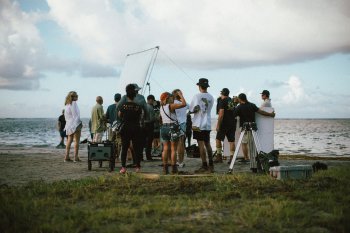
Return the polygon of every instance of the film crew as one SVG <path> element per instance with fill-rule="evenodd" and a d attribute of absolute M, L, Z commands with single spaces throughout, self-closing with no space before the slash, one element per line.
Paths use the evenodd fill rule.
<path fill-rule="evenodd" d="M 60 143 L 55 147 L 58 148 L 65 148 L 66 145 L 64 143 L 64 138 L 68 138 L 67 137 L 66 133 L 64 129 L 66 124 L 66 121 L 64 115 L 64 110 L 63 108 L 62 113 L 59 117 L 57 123 L 57 128 L 60 134 Z"/>
<path fill-rule="evenodd" d="M 136 83 L 129 84 L 129 85 L 133 85 L 136 93 L 136 95 L 133 99 L 133 103 L 134 102 L 141 106 L 142 111 L 143 110 L 140 120 L 139 124 L 142 129 L 144 128 L 144 116 L 148 114 L 148 109 L 146 101 L 144 96 L 138 93 L 141 89 Z M 143 150 L 138 150 L 138 154 L 137 155 L 136 150 L 133 150 L 132 146 L 130 149 L 131 153 L 133 156 L 133 164 L 130 166 L 135 167 L 136 165 L 136 158 L 134 157 L 138 156 L 141 161 L 143 158 Z M 119 113 L 120 108 L 123 104 L 127 102 L 127 95 L 124 95 L 118 103 L 117 106 L 117 110 Z M 140 133 L 143 138 L 144 138 L 144 131 L 143 129 Z M 120 120 L 118 115 L 116 119 Z"/>
<path fill-rule="evenodd" d="M 145 115 L 145 125 L 144 129 L 145 141 L 145 145 L 146 159 L 149 161 L 153 160 L 152 159 L 152 146 L 154 135 L 154 129 L 155 115 L 154 106 L 155 98 L 153 95 L 149 95 L 148 97 L 147 95 L 147 109 L 148 107 L 147 115 Z"/>
<path fill-rule="evenodd" d="M 261 108 L 266 107 L 272 107 L 270 96 L 270 92 L 267 90 L 263 90 L 261 94 L 260 92 L 261 96 L 261 97 L 263 101 L 261 105 Z"/>
<path fill-rule="evenodd" d="M 117 93 L 114 96 L 114 103 L 108 106 L 105 116 L 108 124 L 109 124 L 108 130 L 109 140 L 114 142 L 114 154 L 115 158 L 119 158 L 119 157 L 121 150 L 121 140 L 120 133 L 116 131 L 113 131 L 111 126 L 117 121 L 117 105 L 121 98 L 121 94 Z"/>
<path fill-rule="evenodd" d="M 230 149 L 229 147 L 230 153 L 230 160 L 232 159 L 234 154 L 235 148 L 235 139 L 236 123 L 236 119 L 233 114 L 235 107 L 234 103 L 229 96 L 230 92 L 228 88 L 223 88 L 221 91 L 221 99 L 218 104 L 218 117 L 216 129 L 217 132 L 216 137 L 216 160 L 213 162 L 219 163 L 223 163 L 222 152 L 222 143 L 226 136 L 229 143 Z"/>
<path fill-rule="evenodd" d="M 188 146 L 189 148 L 192 144 L 191 145 L 192 132 L 192 120 L 191 115 L 189 110 L 186 117 L 186 138 Z"/>
<path fill-rule="evenodd" d="M 177 163 L 180 168 L 183 168 L 185 165 L 184 161 L 185 145 L 186 122 L 187 118 L 187 111 L 189 107 L 187 103 L 186 106 L 176 109 L 175 110 L 176 115 L 178 122 L 180 126 L 180 137 L 177 146 L 177 153 L 178 163 Z M 174 89 L 172 93 L 174 99 L 174 103 L 177 104 L 181 104 L 181 100 L 179 95 L 180 89 Z"/>
<path fill-rule="evenodd" d="M 275 117 L 275 112 L 269 113 L 260 109 L 254 104 L 249 102 L 245 94 L 243 93 L 242 93 L 238 95 L 239 104 L 236 108 L 233 113 L 234 117 L 239 116 L 240 118 L 240 127 L 241 127 L 246 123 L 256 122 L 255 121 L 255 114 L 256 112 L 262 115 L 273 117 Z M 245 162 L 251 162 L 251 169 L 256 172 L 256 162 L 253 158 L 249 158 L 248 155 L 248 144 L 249 134 L 245 134 L 242 140 L 242 149 L 244 157 L 245 158 L 240 161 Z"/>
<path fill-rule="evenodd" d="M 132 83 L 126 86 L 126 102 L 121 105 L 118 114 L 119 117 L 123 123 L 120 133 L 122 141 L 122 145 L 121 160 L 122 166 L 120 172 L 121 174 L 125 174 L 127 172 L 126 167 L 126 160 L 131 141 L 133 146 L 133 150 L 135 151 L 134 162 L 136 167 L 135 171 L 140 173 L 141 165 L 141 157 L 137 156 L 141 152 L 142 154 L 142 145 L 143 147 L 140 122 L 142 112 L 142 108 L 139 104 L 135 102 L 135 98 L 137 94 L 135 87 Z"/>
<path fill-rule="evenodd" d="M 197 140 L 198 145 L 202 162 L 202 166 L 194 172 L 199 173 L 206 173 L 214 171 L 214 166 L 213 162 L 212 149 L 210 143 L 211 119 L 211 111 L 214 103 L 214 99 L 212 95 L 207 92 L 207 88 L 209 87 L 209 83 L 208 79 L 200 78 L 197 84 L 199 89 L 199 93 L 194 96 L 189 107 L 190 111 L 194 113 L 192 121 L 193 138 Z M 207 154 L 208 155 L 209 167 L 207 161 Z"/>
<path fill-rule="evenodd" d="M 169 173 L 168 166 L 168 159 L 170 154 L 172 170 L 171 174 L 175 174 L 178 173 L 176 162 L 176 153 L 177 145 L 180 135 L 180 130 L 175 110 L 186 106 L 186 101 L 183 96 L 181 91 L 177 91 L 176 93 L 179 97 L 181 103 L 174 103 L 174 99 L 171 93 L 166 92 L 162 93 L 160 97 L 161 105 L 160 112 L 162 123 L 160 130 L 161 139 L 163 143 L 163 151 L 162 155 L 163 165 L 163 174 L 165 175 Z"/>
<path fill-rule="evenodd" d="M 106 124 L 103 107 L 102 105 L 103 103 L 103 99 L 101 96 L 97 96 L 96 99 L 96 103 L 91 112 L 91 132 L 92 132 L 94 136 L 93 138 L 93 142 L 99 143 L 103 141 L 102 140 L 103 134 L 106 129 Z"/>
<path fill-rule="evenodd" d="M 64 160 L 64 162 L 72 161 L 69 156 L 70 152 L 71 143 L 72 143 L 74 139 L 74 162 L 76 162 L 81 161 L 78 155 L 81 132 L 82 126 L 82 122 L 80 118 L 80 111 L 77 104 L 78 96 L 76 92 L 74 91 L 70 91 L 66 97 L 65 100 L 65 110 L 64 115 L 66 120 L 66 124 L 64 130 L 65 130 L 68 137 L 66 147 L 66 152 Z"/>
<path fill-rule="evenodd" d="M 160 136 L 160 120 L 161 122 L 160 115 L 160 102 L 155 100 L 154 105 L 155 118 L 154 125 L 154 132 L 152 150 L 152 154 L 157 154 L 157 156 L 161 157 L 161 153 L 162 153 L 161 149 Z M 160 150 L 160 155 L 159 153 Z"/>

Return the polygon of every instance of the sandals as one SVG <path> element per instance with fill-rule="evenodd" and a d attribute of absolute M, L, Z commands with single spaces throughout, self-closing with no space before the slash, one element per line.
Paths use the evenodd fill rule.
<path fill-rule="evenodd" d="M 73 162 L 75 163 L 76 162 L 81 162 L 80 158 L 78 157 L 79 158 L 75 158 Z"/>

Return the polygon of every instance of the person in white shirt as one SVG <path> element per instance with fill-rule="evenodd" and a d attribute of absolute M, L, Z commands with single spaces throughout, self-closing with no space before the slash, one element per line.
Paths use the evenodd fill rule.
<path fill-rule="evenodd" d="M 69 156 L 71 144 L 74 138 L 74 162 L 76 162 L 80 161 L 80 159 L 78 155 L 80 139 L 82 126 L 82 122 L 80 118 L 80 112 L 78 106 L 76 102 L 78 100 L 78 96 L 76 92 L 74 91 L 70 91 L 66 97 L 65 102 L 65 109 L 64 116 L 65 114 L 66 124 L 64 130 L 65 130 L 68 137 L 66 147 L 66 152 L 64 160 L 65 162 L 70 161 L 72 161 Z"/>
<path fill-rule="evenodd" d="M 194 96 L 189 107 L 190 111 L 194 113 L 193 119 L 192 120 L 193 138 L 197 140 L 198 145 L 202 162 L 202 167 L 195 171 L 197 173 L 202 173 L 213 172 L 214 170 L 212 151 L 210 143 L 211 119 L 211 112 L 214 102 L 214 97 L 206 91 L 209 86 L 208 79 L 200 78 L 197 84 L 200 92 Z M 209 167 L 208 165 L 206 155 L 208 154 Z"/>
<path fill-rule="evenodd" d="M 267 90 L 263 90 L 261 94 L 261 99 L 262 97 L 263 103 L 261 104 L 261 108 L 264 107 L 272 107 L 271 100 L 269 97 L 270 97 L 270 92 Z"/>
<path fill-rule="evenodd" d="M 189 109 L 189 105 L 187 103 L 186 106 L 176 109 L 175 111 L 177 119 L 180 125 L 180 136 L 177 147 L 178 165 L 181 169 L 185 166 L 184 162 L 185 142 L 186 125 L 187 115 L 187 110 Z M 172 93 L 174 97 L 174 103 L 176 104 L 181 104 L 180 97 L 177 93 L 181 90 L 179 89 L 175 89 Z"/>
<path fill-rule="evenodd" d="M 180 132 L 174 128 L 178 127 L 178 123 L 177 118 L 174 110 L 186 106 L 186 102 L 183 96 L 181 91 L 176 92 L 180 97 L 181 104 L 175 104 L 172 94 L 165 92 L 161 94 L 160 99 L 161 104 L 160 113 L 162 121 L 162 124 L 160 129 L 160 133 L 161 139 L 163 143 L 163 151 L 162 155 L 163 163 L 163 174 L 165 175 L 169 173 L 168 168 L 168 160 L 169 154 L 171 157 L 172 174 L 178 173 L 176 162 L 176 153 L 177 143 L 179 139 Z"/>

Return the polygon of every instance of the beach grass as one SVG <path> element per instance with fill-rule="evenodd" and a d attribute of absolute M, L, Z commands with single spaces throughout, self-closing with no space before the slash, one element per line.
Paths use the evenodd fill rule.
<path fill-rule="evenodd" d="M 263 174 L 241 173 L 229 175 L 218 175 L 188 178 L 181 176 L 162 176 L 150 179 L 136 174 L 122 175 L 116 174 L 108 175 L 97 178 L 87 178 L 71 181 L 62 181 L 51 183 L 39 182 L 33 182 L 23 186 L 0 186 L 0 232 L 186 232 L 346 232 L 350 232 L 350 165 L 345 165 L 314 173 L 311 179 L 279 181 Z"/>

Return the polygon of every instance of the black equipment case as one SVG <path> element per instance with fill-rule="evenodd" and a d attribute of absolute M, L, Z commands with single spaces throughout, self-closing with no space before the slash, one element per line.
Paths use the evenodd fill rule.
<path fill-rule="evenodd" d="M 109 161 L 109 167 L 110 171 L 113 171 L 115 167 L 115 159 L 116 159 L 114 154 L 115 147 L 113 142 L 109 141 L 102 141 L 104 142 L 96 143 L 92 142 L 88 142 L 88 170 L 91 170 L 92 166 L 92 161 L 98 161 L 99 163 L 99 167 L 102 167 L 102 161 Z"/>

